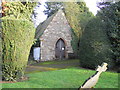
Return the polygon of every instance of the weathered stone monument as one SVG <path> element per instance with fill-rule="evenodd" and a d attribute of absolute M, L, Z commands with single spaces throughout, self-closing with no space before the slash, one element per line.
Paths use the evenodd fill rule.
<path fill-rule="evenodd" d="M 84 90 L 86 87 L 86 89 L 89 88 L 93 88 L 96 84 L 98 81 L 99 77 L 101 73 L 106 71 L 107 70 L 107 66 L 108 64 L 107 63 L 103 63 L 100 67 L 99 65 L 97 69 L 96 68 L 96 73 L 87 79 L 79 89 L 80 90 Z"/>

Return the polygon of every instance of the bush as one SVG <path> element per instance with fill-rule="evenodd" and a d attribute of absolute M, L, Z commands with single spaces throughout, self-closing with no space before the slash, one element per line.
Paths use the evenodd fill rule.
<path fill-rule="evenodd" d="M 107 37 L 106 33 L 104 29 L 104 25 L 105 25 L 103 20 L 102 20 L 97 17 L 93 19 L 88 23 L 88 25 L 86 27 L 82 37 L 80 40 L 80 50 L 79 54 L 80 62 L 81 66 L 87 68 L 95 69 L 96 66 L 100 65 L 104 62 L 108 63 L 108 67 L 111 68 L 113 66 L 113 62 L 111 58 L 112 58 L 111 55 L 111 49 L 109 39 Z"/>
<path fill-rule="evenodd" d="M 19 19 L 2 18 L 2 47 L 3 53 L 2 51 L 3 55 L 2 53 L 3 61 L 2 70 L 3 76 L 2 74 L 3 80 L 12 81 L 17 80 L 24 75 L 24 73 L 27 63 L 30 49 L 33 43 L 35 30 L 32 23 L 30 21 Z"/>

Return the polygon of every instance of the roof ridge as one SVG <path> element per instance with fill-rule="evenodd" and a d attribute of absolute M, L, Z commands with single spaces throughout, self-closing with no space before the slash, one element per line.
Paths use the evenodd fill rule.
<path fill-rule="evenodd" d="M 37 26 L 35 34 L 35 38 L 39 38 L 43 33 L 48 26 L 49 24 L 53 19 L 57 12 L 55 13 L 49 17 L 42 23 L 41 23 Z"/>
<path fill-rule="evenodd" d="M 53 19 L 56 14 L 61 10 L 63 11 L 64 10 L 60 9 L 58 10 L 54 13 L 54 14 L 47 18 L 44 22 L 39 24 L 36 29 L 35 35 L 35 39 L 37 39 L 43 34 L 45 30 Z"/>

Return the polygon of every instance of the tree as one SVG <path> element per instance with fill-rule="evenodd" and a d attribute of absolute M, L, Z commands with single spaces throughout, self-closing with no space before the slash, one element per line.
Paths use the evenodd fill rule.
<path fill-rule="evenodd" d="M 79 46 L 80 50 L 79 54 L 80 62 L 81 66 L 85 68 L 95 69 L 96 67 L 104 62 L 108 63 L 109 68 L 112 68 L 114 64 L 112 60 L 111 53 L 111 47 L 110 42 L 107 36 L 105 29 L 106 29 L 105 26 L 105 22 L 98 17 L 96 17 L 94 18 L 88 22 L 87 26 L 85 27 L 85 31 L 84 31 L 82 36 L 80 40 L 80 48 Z"/>
<path fill-rule="evenodd" d="M 87 8 L 85 2 L 77 2 L 78 6 L 79 4 L 80 12 L 81 12 L 79 16 L 80 22 L 80 24 L 82 31 L 83 32 L 86 26 L 89 21 L 90 20 L 94 17 L 92 13 L 91 11 L 90 13 L 88 6 Z"/>
<path fill-rule="evenodd" d="M 67 19 L 72 29 L 72 33 L 73 31 L 72 36 L 73 38 L 72 43 L 73 49 L 75 54 L 78 55 L 80 54 L 78 54 L 79 50 L 79 41 L 81 37 L 85 27 L 88 22 L 93 16 L 91 12 L 90 13 L 88 8 L 87 8 L 85 3 L 83 2 L 65 2 L 63 5 L 65 14 L 66 14 Z"/>
<path fill-rule="evenodd" d="M 47 4 L 46 9 L 48 9 L 44 11 L 46 15 L 47 13 L 48 17 L 50 16 L 60 9 L 63 5 L 63 3 L 61 2 L 46 2 L 46 6 Z"/>
<path fill-rule="evenodd" d="M 101 4 L 107 7 L 103 7 L 99 8 L 101 9 L 99 13 L 96 15 L 99 16 L 103 21 L 104 19 L 104 21 L 106 25 L 106 29 L 105 29 L 107 33 L 108 37 L 110 40 L 112 48 L 113 55 L 113 59 L 116 63 L 118 66 L 120 63 L 120 42 L 119 44 L 120 40 L 120 31 L 119 33 L 120 27 L 120 19 L 119 21 L 120 13 L 120 2 L 116 2 L 116 3 L 111 2 L 111 4 L 109 1 L 109 5 L 106 5 L 106 3 L 103 3 Z"/>

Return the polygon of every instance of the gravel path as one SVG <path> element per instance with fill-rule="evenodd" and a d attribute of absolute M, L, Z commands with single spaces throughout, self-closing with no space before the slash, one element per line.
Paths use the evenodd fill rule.
<path fill-rule="evenodd" d="M 65 62 L 60 63 L 50 64 L 45 64 L 41 65 L 38 63 L 30 65 L 28 65 L 26 69 L 26 73 L 39 72 L 49 71 L 54 70 L 58 70 L 71 67 L 78 67 L 79 65 L 79 63 L 77 59 L 74 63 L 73 61 L 71 62 L 72 61 L 65 63 L 67 62 L 63 63 Z M 60 62 L 59 60 L 58 62 Z"/>

